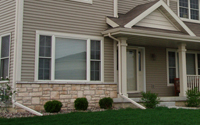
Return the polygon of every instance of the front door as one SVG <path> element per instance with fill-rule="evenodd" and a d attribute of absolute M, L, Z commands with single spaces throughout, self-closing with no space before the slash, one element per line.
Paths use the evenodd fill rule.
<path fill-rule="evenodd" d="M 127 52 L 127 92 L 132 92 L 137 91 L 137 54 L 136 56 L 137 50 L 133 49 L 128 49 Z"/>

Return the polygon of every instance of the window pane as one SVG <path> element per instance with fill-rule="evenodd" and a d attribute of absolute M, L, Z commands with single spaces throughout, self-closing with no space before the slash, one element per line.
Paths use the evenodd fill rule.
<path fill-rule="evenodd" d="M 199 11 L 197 10 L 191 10 L 191 19 L 198 20 L 199 20 Z"/>
<path fill-rule="evenodd" d="M 200 0 L 190 0 L 190 8 L 197 9 L 199 9 L 198 2 Z"/>
<path fill-rule="evenodd" d="M 55 79 L 66 80 L 86 80 L 86 40 L 79 40 L 63 38 L 56 38 L 55 49 Z"/>
<path fill-rule="evenodd" d="M 51 36 L 44 36 L 40 35 L 40 45 L 39 56 L 42 57 L 51 57 Z"/>
<path fill-rule="evenodd" d="M 2 41 L 1 50 L 1 58 L 5 57 L 9 57 L 9 48 L 10 36 L 4 36 L 6 37 L 2 37 Z"/>
<path fill-rule="evenodd" d="M 188 18 L 188 9 L 184 8 L 181 8 L 180 6 L 180 17 L 187 18 Z"/>
<path fill-rule="evenodd" d="M 91 59 L 96 59 L 100 60 L 100 41 L 98 41 L 92 40 L 91 43 Z"/>
<path fill-rule="evenodd" d="M 174 78 L 176 78 L 176 69 L 174 68 L 169 68 L 169 83 L 174 83 Z"/>
<path fill-rule="evenodd" d="M 39 61 L 39 77 L 38 75 L 39 80 L 49 80 L 50 78 L 50 71 L 51 63 L 51 59 L 44 59 L 40 58 Z"/>
<path fill-rule="evenodd" d="M 179 0 L 179 6 L 186 7 L 188 7 L 188 0 Z"/>
<path fill-rule="evenodd" d="M 186 60 L 187 70 L 187 74 L 190 75 L 195 75 L 196 74 L 195 71 L 195 54 L 191 54 L 187 53 L 186 56 Z"/>
<path fill-rule="evenodd" d="M 91 80 L 100 80 L 100 61 L 91 61 Z"/>
<path fill-rule="evenodd" d="M 175 58 L 175 52 L 168 52 L 169 63 L 169 67 L 176 67 Z"/>
<path fill-rule="evenodd" d="M 9 69 L 8 71 L 9 67 L 9 59 L 2 59 L 1 61 L 1 65 L 0 76 L 4 78 L 4 79 L 8 78 L 8 73 Z"/>

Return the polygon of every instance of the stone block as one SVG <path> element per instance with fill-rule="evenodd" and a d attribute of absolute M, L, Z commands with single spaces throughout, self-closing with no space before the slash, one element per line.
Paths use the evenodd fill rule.
<path fill-rule="evenodd" d="M 75 99 L 79 96 L 76 95 L 72 95 L 72 98 Z"/>
<path fill-rule="evenodd" d="M 53 87 L 53 91 L 61 91 L 62 89 L 62 87 Z"/>
<path fill-rule="evenodd" d="M 89 90 L 90 86 L 89 88 L 89 85 L 85 85 L 84 88 L 84 90 Z"/>
<path fill-rule="evenodd" d="M 46 87 L 48 88 L 43 88 L 43 91 L 52 91 L 54 89 L 50 88 Z"/>
<path fill-rule="evenodd" d="M 69 93 L 66 91 L 60 91 L 60 95 L 65 95 Z"/>
<path fill-rule="evenodd" d="M 39 88 L 41 86 L 38 84 L 32 84 L 32 88 Z"/>
<path fill-rule="evenodd" d="M 78 92 L 79 91 L 70 91 L 69 94 L 76 95 Z"/>
<path fill-rule="evenodd" d="M 80 85 L 72 85 L 72 89 L 70 90 L 75 91 L 80 90 L 81 86 L 80 88 Z"/>
<path fill-rule="evenodd" d="M 38 96 L 42 96 L 42 92 L 34 92 L 30 93 L 30 96 L 34 96 L 32 97 Z"/>
<path fill-rule="evenodd" d="M 29 96 L 29 93 L 25 92 L 27 93 L 18 93 L 18 96 L 25 97 L 25 96 Z"/>
<path fill-rule="evenodd" d="M 63 99 L 69 99 L 73 96 L 69 95 L 60 95 L 60 98 Z"/>
<path fill-rule="evenodd" d="M 31 84 L 22 84 L 22 88 L 31 88 Z"/>
<path fill-rule="evenodd" d="M 104 94 L 104 90 L 96 90 L 96 94 L 99 95 L 100 95 Z"/>
<path fill-rule="evenodd" d="M 31 88 L 27 88 L 27 92 L 33 92 L 33 89 Z"/>
<path fill-rule="evenodd" d="M 90 85 L 90 89 L 96 89 L 97 87 L 97 85 Z"/>
<path fill-rule="evenodd" d="M 21 88 L 21 84 L 17 84 L 16 87 L 17 88 Z"/>
<path fill-rule="evenodd" d="M 83 91 L 78 91 L 78 95 L 79 99 L 81 97 L 83 97 Z"/>
<path fill-rule="evenodd" d="M 51 92 L 51 99 L 59 99 L 60 98 L 59 91 L 55 91 Z"/>
<path fill-rule="evenodd" d="M 40 104 L 40 98 L 38 97 L 33 97 L 32 100 L 32 104 Z"/>
<path fill-rule="evenodd" d="M 95 94 L 94 90 L 85 90 L 84 93 L 84 95 L 91 95 Z"/>
<path fill-rule="evenodd" d="M 116 98 L 117 96 L 117 91 L 111 91 L 110 94 L 111 99 L 112 98 Z"/>
<path fill-rule="evenodd" d="M 46 84 L 45 84 L 40 86 L 43 88 L 48 88 L 50 86 Z"/>
<path fill-rule="evenodd" d="M 86 96 L 87 100 L 90 101 L 91 100 L 91 96 Z"/>
<path fill-rule="evenodd" d="M 19 88 L 18 91 L 20 92 L 24 92 L 28 90 L 25 88 Z"/>
<path fill-rule="evenodd" d="M 38 92 L 40 90 L 37 88 L 33 88 L 33 92 Z"/>

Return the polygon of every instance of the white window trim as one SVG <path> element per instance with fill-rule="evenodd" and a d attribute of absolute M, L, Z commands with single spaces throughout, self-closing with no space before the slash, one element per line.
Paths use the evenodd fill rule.
<path fill-rule="evenodd" d="M 93 0 L 71 0 L 74 1 L 86 3 L 88 3 L 92 4 Z"/>
<path fill-rule="evenodd" d="M 50 82 L 54 81 L 59 82 L 65 82 L 78 83 L 76 82 L 83 83 L 103 83 L 104 81 L 104 38 L 102 37 L 93 36 L 81 35 L 74 34 L 62 33 L 55 32 L 41 31 L 36 31 L 36 37 L 35 54 L 35 75 L 34 80 L 37 82 Z M 38 80 L 38 76 L 39 56 L 39 36 L 42 35 L 52 36 L 52 46 L 55 46 L 55 38 L 57 37 L 66 38 L 77 39 L 86 40 L 87 42 L 87 66 L 86 64 L 87 70 L 86 74 L 87 76 L 86 80 L 56 80 L 54 79 L 55 73 L 54 75 L 55 67 L 55 60 L 54 62 L 55 54 L 55 47 L 52 47 L 52 54 L 51 59 L 52 57 L 51 64 L 52 64 L 51 69 L 51 80 Z M 100 40 L 101 42 L 101 74 L 100 81 L 91 81 L 90 78 L 90 40 Z"/>
<path fill-rule="evenodd" d="M 1 60 L 1 49 L 2 41 L 2 37 L 3 37 L 9 36 L 10 37 L 9 46 L 9 55 L 8 60 L 9 58 L 8 67 L 8 77 L 7 75 L 8 79 L 10 75 L 9 76 L 10 72 L 10 60 L 11 62 L 10 55 L 10 50 L 11 46 L 10 48 L 11 44 L 11 33 L 7 33 L 9 34 L 0 35 L 0 62 Z"/>
<path fill-rule="evenodd" d="M 200 23 L 200 0 L 199 1 L 199 20 L 197 20 L 191 19 L 191 16 L 190 13 L 191 15 L 190 11 L 191 13 L 190 6 L 190 0 L 188 0 L 188 17 L 190 18 L 184 18 L 180 17 L 180 13 L 179 0 L 175 0 L 173 1 L 177 1 L 177 6 L 178 18 L 179 16 L 181 20 L 184 21 L 196 23 Z"/>
<path fill-rule="evenodd" d="M 167 71 L 167 86 L 174 86 L 174 83 L 169 83 L 169 63 L 168 52 L 175 52 L 175 56 L 176 70 L 176 77 L 178 77 L 178 71 L 179 73 L 178 69 L 178 65 L 177 54 L 178 54 L 177 49 L 166 49 L 166 57 L 167 63 L 166 61 Z"/>

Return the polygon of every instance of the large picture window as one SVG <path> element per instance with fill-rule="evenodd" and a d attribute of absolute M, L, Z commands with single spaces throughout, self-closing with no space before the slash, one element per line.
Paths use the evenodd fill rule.
<path fill-rule="evenodd" d="M 10 35 L 8 35 L 6 36 L 0 37 L 1 38 L 0 47 L 0 74 L 1 78 L 5 79 L 9 77 L 9 65 L 10 49 Z"/>
<path fill-rule="evenodd" d="M 101 81 L 102 79 L 101 72 L 102 74 L 102 53 L 101 49 L 102 41 L 101 39 L 91 39 L 85 38 L 69 37 L 57 35 L 42 35 L 38 34 L 38 43 L 37 43 L 39 50 L 38 55 L 36 55 L 38 67 L 36 76 L 39 77 L 35 80 L 49 80 L 53 81 L 60 80 L 91 81 Z"/>
<path fill-rule="evenodd" d="M 194 20 L 199 20 L 199 0 L 179 0 L 179 13 L 180 17 Z"/>

